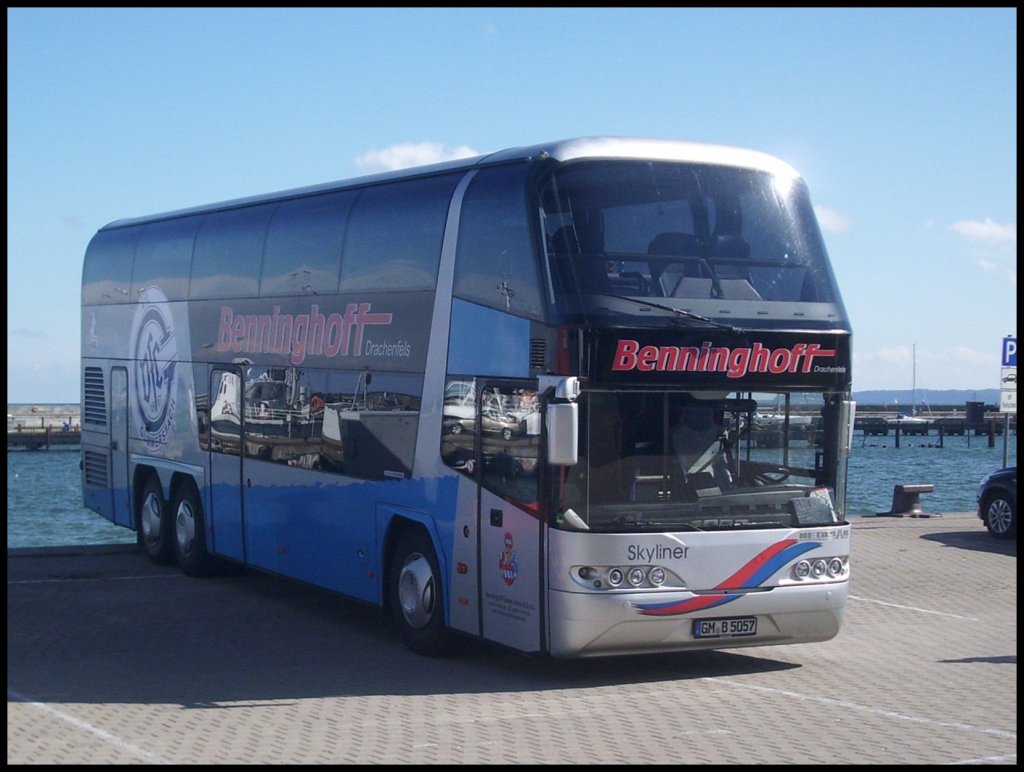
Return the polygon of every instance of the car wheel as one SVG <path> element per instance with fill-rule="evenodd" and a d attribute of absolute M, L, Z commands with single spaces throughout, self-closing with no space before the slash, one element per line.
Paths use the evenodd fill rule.
<path fill-rule="evenodd" d="M 990 534 L 997 538 L 1006 539 L 1016 538 L 1016 510 L 1015 503 L 1008 498 L 1005 494 L 996 492 L 986 500 L 985 513 L 985 524 Z"/>

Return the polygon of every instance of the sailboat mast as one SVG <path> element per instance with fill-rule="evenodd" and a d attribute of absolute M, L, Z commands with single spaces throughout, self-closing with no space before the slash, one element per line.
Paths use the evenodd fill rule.
<path fill-rule="evenodd" d="M 911 415 L 913 416 L 917 414 L 916 392 L 916 342 L 912 346 L 912 411 Z"/>

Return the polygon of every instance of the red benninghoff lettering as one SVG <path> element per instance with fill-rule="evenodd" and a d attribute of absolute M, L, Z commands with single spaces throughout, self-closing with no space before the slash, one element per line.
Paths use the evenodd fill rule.
<path fill-rule="evenodd" d="M 318 305 L 313 304 L 308 314 L 280 314 L 280 306 L 275 305 L 271 314 L 236 314 L 230 306 L 221 306 L 216 352 L 288 354 L 293 365 L 301 365 L 307 355 L 339 356 L 360 355 L 365 328 L 369 325 L 391 325 L 392 313 L 370 313 L 371 303 L 349 303 L 343 315 L 336 312 L 325 316 L 320 313 Z"/>
<path fill-rule="evenodd" d="M 637 340 L 623 339 L 618 341 L 612 365 L 612 371 L 669 372 L 723 372 L 730 378 L 740 378 L 750 373 L 810 373 L 815 359 L 836 357 L 836 349 L 823 349 L 818 343 L 796 343 L 791 347 L 769 348 L 757 342 L 751 346 L 734 348 L 715 346 L 706 341 L 699 346 L 665 346 L 641 345 Z"/>

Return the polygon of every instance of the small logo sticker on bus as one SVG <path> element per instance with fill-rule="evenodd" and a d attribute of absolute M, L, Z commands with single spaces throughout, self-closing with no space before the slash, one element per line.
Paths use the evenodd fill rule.
<path fill-rule="evenodd" d="M 503 580 L 506 584 L 511 586 L 517 577 L 519 569 L 518 558 L 516 554 L 513 550 L 513 537 L 511 532 L 506 532 L 504 539 L 504 550 L 501 554 L 499 560 L 499 567 Z"/>

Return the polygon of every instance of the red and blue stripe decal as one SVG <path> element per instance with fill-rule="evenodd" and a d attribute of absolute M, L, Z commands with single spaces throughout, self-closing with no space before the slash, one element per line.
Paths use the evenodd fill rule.
<path fill-rule="evenodd" d="M 716 585 L 715 590 L 726 591 L 726 594 L 703 595 L 683 601 L 660 603 L 632 603 L 640 614 L 655 616 L 668 616 L 679 615 L 721 606 L 741 597 L 742 593 L 729 594 L 728 590 L 743 590 L 755 588 L 761 585 L 786 564 L 809 551 L 821 546 L 820 542 L 807 541 L 801 542 L 795 539 L 785 539 L 768 547 L 749 561 L 729 577 Z"/>

